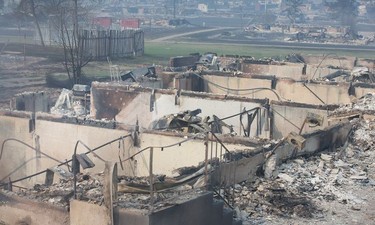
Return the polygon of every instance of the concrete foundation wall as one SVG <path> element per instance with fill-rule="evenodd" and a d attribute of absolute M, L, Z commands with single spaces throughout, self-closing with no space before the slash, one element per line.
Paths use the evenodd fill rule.
<path fill-rule="evenodd" d="M 369 93 L 374 93 L 375 91 L 374 87 L 362 87 L 358 86 L 360 87 L 355 87 L 355 96 L 363 96 Z"/>
<path fill-rule="evenodd" d="M 181 203 L 155 212 L 150 215 L 150 225 L 177 225 L 175 224 L 184 225 L 205 225 L 212 224 L 212 218 L 218 215 L 211 212 L 212 204 L 213 200 L 212 193 L 208 193 L 203 195 L 197 196 L 196 198 L 190 199 L 184 202 L 178 202 Z"/>
<path fill-rule="evenodd" d="M 64 209 L 53 206 L 43 203 L 33 202 L 29 200 L 20 198 L 15 196 L 10 196 L 4 195 L 0 192 L 0 202 L 5 204 L 0 204 L 0 222 L 4 222 L 4 224 L 15 225 L 52 225 L 50 224 L 59 225 L 69 225 L 69 213 Z"/>
<path fill-rule="evenodd" d="M 70 203 L 70 225 L 107 225 L 109 221 L 106 221 L 107 216 L 105 207 L 94 204 L 92 204 L 85 202 L 76 200 L 72 200 Z"/>
<path fill-rule="evenodd" d="M 286 160 L 291 158 L 303 155 L 309 155 L 323 150 L 341 146 L 347 141 L 347 137 L 351 129 L 351 124 L 347 123 L 342 123 L 331 126 L 323 130 L 315 131 L 315 132 L 303 135 L 305 140 L 305 144 L 303 148 L 299 149 L 295 146 L 285 141 L 284 144 L 275 149 L 273 154 L 276 159 L 276 165 L 277 165 Z M 267 167 L 267 161 L 272 159 L 266 156 L 270 153 L 261 151 L 249 157 L 245 157 L 239 160 L 224 164 L 221 165 L 214 173 L 212 177 L 214 183 L 218 183 L 223 182 L 229 185 L 252 179 L 256 176 L 256 172 L 258 168 Z M 267 168 L 268 171 L 272 172 L 275 168 Z"/>
<path fill-rule="evenodd" d="M 16 142 L 12 141 L 6 143 L 3 156 L 0 162 L 0 176 L 4 181 L 8 181 L 8 174 L 13 181 L 57 165 L 59 163 L 43 156 L 42 153 L 49 155 L 60 161 L 64 162 L 72 157 L 76 143 L 79 139 L 85 144 L 92 149 L 129 133 L 129 131 L 124 130 L 110 129 L 66 123 L 49 121 L 41 119 L 37 119 L 36 124 L 36 130 L 32 133 L 28 133 L 28 119 L 6 116 L 0 116 L 0 144 L 7 138 L 16 138 L 32 146 L 36 146 L 37 141 L 34 137 L 38 137 L 40 149 L 40 154 Z M 153 164 L 154 174 L 165 174 L 169 176 L 176 175 L 172 172 L 178 168 L 186 166 L 195 166 L 204 161 L 205 157 L 205 147 L 203 139 L 195 139 L 173 147 L 164 149 L 156 148 L 154 150 Z M 124 160 L 140 150 L 152 146 L 163 146 L 177 143 L 187 139 L 181 136 L 165 135 L 157 133 L 140 133 L 140 147 L 134 147 L 132 139 L 128 138 L 125 139 L 125 147 L 117 141 L 96 151 L 99 156 L 106 160 L 117 162 L 119 161 L 119 155 Z M 148 150 L 137 155 L 133 159 L 123 163 L 124 170 L 118 165 L 119 175 L 138 176 L 149 176 L 150 154 Z M 16 184 L 29 187 L 37 183 L 44 183 L 45 179 L 45 173 Z M 89 153 L 89 158 L 95 163 L 95 167 L 86 171 L 97 173 L 104 171 L 104 163 Z M 226 145 L 230 151 L 233 151 L 251 148 L 240 144 L 232 144 L 228 143 Z M 77 150 L 77 154 L 89 151 L 83 145 L 79 144 Z M 67 170 L 66 166 L 61 167 Z M 37 158 L 38 154 L 42 158 Z M 55 178 L 59 178 L 56 174 Z"/>
<path fill-rule="evenodd" d="M 219 210 L 215 209 L 213 205 L 213 196 L 211 192 L 206 192 L 188 199 L 180 200 L 174 200 L 175 204 L 171 206 L 155 210 L 156 211 L 150 212 L 145 210 L 118 208 L 118 207 L 114 209 L 114 225 L 212 225 L 231 225 L 233 218 L 228 218 L 231 223 L 225 223 L 219 220 L 223 217 L 223 210 L 219 208 Z M 70 219 L 70 225 L 99 225 L 108 224 L 103 219 L 105 216 L 105 207 L 80 201 L 74 200 L 71 202 Z M 89 217 L 83 215 L 90 215 Z"/>
<path fill-rule="evenodd" d="M 33 147 L 40 146 L 40 152 L 39 153 L 15 141 L 10 141 L 5 144 L 3 156 L 0 161 L 0 178 L 3 179 L 10 175 L 11 179 L 15 180 L 58 165 L 59 163 L 44 156 L 40 153 L 44 153 L 62 162 L 71 159 L 76 142 L 80 140 L 91 148 L 94 148 L 128 133 L 129 131 L 108 129 L 48 121 L 37 119 L 35 132 L 29 133 L 28 131 L 29 123 L 28 119 L 7 116 L 0 116 L 0 144 L 7 138 L 15 138 Z M 105 159 L 118 161 L 119 151 L 123 159 L 136 151 L 132 146 L 130 139 L 125 139 L 125 149 L 119 149 L 119 144 L 116 142 L 97 151 L 99 155 Z M 33 178 L 17 183 L 21 186 L 29 186 L 36 183 L 44 183 L 45 173 Z M 97 158 L 90 156 L 96 166 L 90 171 L 95 172 L 100 172 L 104 170 L 104 164 Z M 120 174 L 124 174 L 132 175 L 129 163 L 124 165 L 127 172 L 119 170 Z M 78 146 L 77 153 L 83 153 L 89 151 L 80 144 Z M 67 169 L 65 165 L 62 169 Z"/>
<path fill-rule="evenodd" d="M 16 110 L 34 112 L 32 111 L 39 112 L 49 112 L 51 106 L 50 105 L 50 100 L 48 95 L 43 92 L 34 92 L 32 93 L 25 93 L 19 94 L 14 97 L 11 102 L 11 105 L 12 109 Z"/>
<path fill-rule="evenodd" d="M 350 70 L 354 68 L 356 57 L 352 57 L 348 56 L 342 57 L 334 55 L 330 55 L 328 56 L 324 55 L 320 56 L 308 55 L 303 55 L 303 57 L 306 63 L 312 65 L 320 65 L 320 67 L 328 67 L 330 66 L 335 67 L 339 67 L 344 69 L 348 69 Z"/>
<path fill-rule="evenodd" d="M 291 79 L 275 79 L 275 86 L 273 90 L 279 95 L 282 101 L 288 100 L 292 102 L 317 105 L 328 104 L 345 104 L 350 103 L 349 88 L 349 83 L 315 83 L 311 82 L 309 83 L 297 82 Z M 273 100 L 278 100 L 277 95 L 270 90 L 235 91 L 222 88 L 217 86 L 218 85 L 231 89 L 267 88 L 271 88 L 272 83 L 271 79 L 258 77 L 254 78 L 250 77 L 229 77 L 210 75 L 204 75 L 204 78 L 210 82 L 205 82 L 205 92 L 217 94 L 228 94 L 237 95 L 242 97 L 255 98 L 260 98 L 258 99 L 267 98 Z M 356 91 L 356 96 L 361 97 L 363 92 L 359 91 Z M 354 90 L 358 89 L 354 86 Z"/>
<path fill-rule="evenodd" d="M 175 105 L 175 96 L 170 93 L 156 93 L 155 98 L 154 111 L 150 112 L 150 103 L 151 93 L 146 90 L 135 92 L 129 92 L 130 96 L 137 92 L 137 97 L 127 98 L 127 92 L 123 92 L 123 99 L 132 99 L 121 107 L 120 111 L 115 117 L 116 121 L 130 125 L 138 119 L 141 127 L 148 127 L 151 122 L 171 113 L 176 113 L 180 111 L 201 108 L 203 117 L 215 114 L 220 117 L 224 117 L 238 113 L 245 107 L 249 109 L 262 105 L 256 102 L 249 102 L 247 98 L 236 97 L 230 100 L 218 99 L 219 95 L 196 95 L 190 96 L 190 92 L 182 92 L 180 99 L 180 105 Z M 308 112 L 313 112 L 326 118 L 329 107 L 323 107 L 304 104 L 290 103 L 279 103 L 275 101 L 270 105 L 275 111 L 272 127 L 274 138 L 279 138 L 285 136 L 292 131 L 298 131 L 302 124 Z M 338 102 L 345 103 L 349 103 L 350 99 L 346 89 L 347 85 L 340 86 L 334 85 L 323 85 L 312 83 L 307 84 L 307 86 L 320 98 L 328 103 Z M 282 88 L 279 88 L 279 92 L 285 95 L 289 98 L 303 102 L 310 101 L 317 105 L 323 105 L 323 103 L 301 83 L 291 82 L 287 80 L 280 81 Z M 252 81 L 258 81 L 270 87 L 272 80 L 268 79 L 260 79 L 242 78 L 240 83 L 236 77 L 212 76 L 205 76 L 209 79 L 218 80 L 220 85 L 228 85 L 240 88 L 248 87 L 247 84 L 253 85 Z M 100 104 L 94 102 L 92 112 L 97 119 L 101 119 L 102 110 L 111 106 L 104 101 L 100 101 L 101 92 L 112 93 L 108 88 L 93 88 L 93 89 L 94 96 L 98 95 Z M 238 135 L 243 135 L 242 129 L 240 129 L 239 118 L 237 117 L 224 122 L 233 125 Z M 253 93 L 260 96 L 263 93 L 272 100 L 277 97 L 272 91 L 263 91 Z M 262 112 L 262 135 L 267 137 L 271 134 L 264 128 L 266 115 Z M 209 83 L 205 83 L 212 91 L 223 92 L 224 91 Z M 252 125 L 251 136 L 256 135 L 256 126 Z M 305 127 L 304 133 L 318 128 L 310 129 L 309 127 Z M 115 95 L 120 92 L 113 91 Z M 324 126 L 327 125 L 326 120 Z"/>
<path fill-rule="evenodd" d="M 286 63 L 282 65 L 274 65 L 246 63 L 241 65 L 241 71 L 244 73 L 248 73 L 254 75 L 274 75 L 279 78 L 290 78 L 296 80 L 304 80 L 326 76 L 335 72 L 340 71 L 337 69 L 328 68 L 323 66 L 318 67 L 317 65 L 306 65 L 305 75 L 303 71 L 304 65 L 303 63 Z"/>
<path fill-rule="evenodd" d="M 375 66 L 375 59 L 359 59 L 357 62 L 357 66 L 361 66 L 369 68 L 370 71 L 374 72 Z"/>
<path fill-rule="evenodd" d="M 346 83 L 342 83 L 335 85 L 328 85 L 316 83 L 310 83 L 306 84 L 298 82 L 287 80 L 280 80 L 277 82 L 276 89 L 277 91 L 283 98 L 291 100 L 293 102 L 312 104 L 316 105 L 329 104 L 346 104 L 351 102 L 349 96 L 348 90 L 350 85 Z M 319 98 L 322 100 L 320 102 Z M 314 96 L 317 95 L 318 97 Z"/>
<path fill-rule="evenodd" d="M 4 144 L 4 148 L 1 154 L 0 165 L 0 181 L 9 181 L 8 177 L 9 175 L 13 181 L 14 179 L 27 176 L 29 173 L 27 165 L 32 163 L 35 161 L 36 153 L 30 149 L 23 145 L 17 142 L 9 141 Z M 4 116 L 0 116 L 0 140 L 2 144 L 5 139 L 16 138 L 21 140 L 33 146 L 35 146 L 34 138 L 32 133 L 29 133 L 29 125 L 30 119 L 26 118 L 8 117 Z M 16 171 L 16 167 L 21 165 L 26 165 L 26 166 L 23 166 Z M 30 152 L 30 154 L 25 154 L 25 152 Z"/>
<path fill-rule="evenodd" d="M 206 117 L 215 115 L 222 118 L 240 113 L 245 108 L 248 110 L 261 106 L 260 101 L 252 100 L 237 101 L 220 96 L 219 98 L 209 98 L 209 95 L 205 95 L 189 93 L 183 93 L 179 98 L 179 104 L 175 104 L 176 97 L 173 91 L 156 91 L 154 97 L 155 101 L 151 101 L 152 95 L 151 91 L 147 90 L 139 91 L 125 91 L 98 83 L 92 87 L 91 114 L 94 118 L 99 119 L 105 118 L 110 119 L 114 119 L 118 122 L 128 125 L 134 125 L 138 119 L 139 125 L 144 128 L 150 128 L 151 123 L 167 115 L 187 110 L 201 109 L 203 111 L 197 116 Z M 224 121 L 226 123 L 233 126 L 235 132 L 240 135 L 243 133 L 241 127 L 239 117 L 235 117 Z M 255 134 L 257 128 L 255 122 L 251 127 L 251 133 Z M 267 138 L 269 134 L 266 131 L 261 134 Z M 122 101 L 121 104 L 115 102 L 118 101 Z"/>
<path fill-rule="evenodd" d="M 298 106 L 296 103 L 294 106 L 278 104 L 272 101 L 271 106 L 272 110 L 274 119 L 273 120 L 273 138 L 278 139 L 287 136 L 291 131 L 298 133 L 309 111 L 310 112 L 319 115 L 323 117 L 323 126 L 310 127 L 306 124 L 303 129 L 302 133 L 306 133 L 321 129 L 328 126 L 328 122 L 327 118 L 329 110 L 325 109 L 303 107 L 302 105 Z"/>
<path fill-rule="evenodd" d="M 238 77 L 224 76 L 204 75 L 205 83 L 205 87 L 204 91 L 209 93 L 222 94 L 230 94 L 235 95 L 244 96 L 257 99 L 269 98 L 270 99 L 277 99 L 274 93 L 270 91 L 266 90 L 262 91 L 256 90 L 241 91 L 229 90 L 221 87 L 228 87 L 232 89 L 241 89 L 264 88 L 272 88 L 272 80 L 268 79 L 255 79 Z"/>

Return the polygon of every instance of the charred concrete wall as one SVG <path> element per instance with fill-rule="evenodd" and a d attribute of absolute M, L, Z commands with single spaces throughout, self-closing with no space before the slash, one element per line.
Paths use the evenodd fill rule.
<path fill-rule="evenodd" d="M 14 196 L 2 195 L 4 194 L 0 193 L 0 202 L 5 203 L 0 205 L 0 221 L 3 224 L 18 224 L 16 225 L 25 224 L 29 224 L 48 225 L 52 224 L 57 225 L 65 225 L 69 224 L 69 213 L 64 209 L 42 203 L 34 202 Z"/>
<path fill-rule="evenodd" d="M 302 149 L 298 149 L 296 146 L 286 142 L 275 149 L 272 156 L 275 157 L 275 163 L 269 169 L 267 164 L 270 159 L 271 161 L 270 153 L 261 151 L 255 152 L 248 157 L 244 157 L 241 159 L 221 165 L 220 168 L 215 171 L 212 182 L 224 182 L 228 185 L 239 183 L 243 181 L 250 180 L 255 177 L 258 170 L 261 167 L 271 173 L 266 176 L 274 176 L 278 174 L 272 174 L 275 170 L 277 165 L 288 159 L 304 155 L 309 155 L 323 150 L 341 146 L 347 141 L 348 135 L 351 129 L 351 123 L 341 123 L 308 134 L 304 134 L 305 144 Z"/>
<path fill-rule="evenodd" d="M 181 92 L 180 97 L 174 90 L 160 90 L 140 89 L 126 90 L 127 87 L 113 86 L 102 83 L 92 83 L 91 114 L 94 118 L 99 119 L 105 118 L 110 119 L 114 119 L 118 122 L 129 125 L 134 125 L 135 121 L 139 120 L 139 125 L 144 128 L 149 128 L 152 121 L 159 119 L 163 116 L 187 110 L 201 109 L 202 113 L 198 115 L 202 117 L 215 115 L 222 118 L 240 113 L 244 108 L 249 109 L 260 107 L 265 101 L 261 100 L 243 99 L 239 101 L 237 97 L 231 98 L 231 97 L 189 92 Z M 243 133 L 240 122 L 239 117 L 235 117 L 224 121 L 228 124 L 233 126 L 235 132 L 240 135 Z M 251 134 L 257 133 L 257 126 L 254 124 L 251 128 Z M 262 135 L 268 137 L 269 135 L 263 128 Z M 262 112 L 259 116 L 260 118 L 263 114 Z"/>
<path fill-rule="evenodd" d="M 3 153 L 0 162 L 0 179 L 6 181 L 9 177 L 13 180 L 19 179 L 57 165 L 60 163 L 46 157 L 43 153 L 53 157 L 61 162 L 71 159 L 76 142 L 80 140 L 90 147 L 94 148 L 128 133 L 128 131 L 101 128 L 68 123 L 50 121 L 37 118 L 36 123 L 35 130 L 29 133 L 29 119 L 2 115 L 0 118 L 0 139 L 1 143 L 10 138 L 18 140 L 38 149 L 38 151 L 33 150 L 17 141 L 11 139 L 5 143 Z M 134 153 L 135 149 L 131 148 L 131 141 L 126 139 L 125 150 L 119 148 L 119 143 L 112 144 L 97 151 L 105 159 L 111 159 L 118 162 L 118 156 L 120 151 L 122 157 Z M 28 186 L 34 183 L 44 183 L 45 174 L 43 174 L 19 183 L 22 186 Z M 96 158 L 91 158 L 96 165 L 92 171 L 99 172 L 104 169 L 104 164 Z M 78 145 L 77 153 L 82 153 L 88 151 L 82 145 Z M 125 163 L 125 168 L 128 172 L 132 170 Z M 67 170 L 66 166 L 61 167 Z"/>
<path fill-rule="evenodd" d="M 312 65 L 320 65 L 320 67 L 326 67 L 341 68 L 351 70 L 355 66 L 356 62 L 356 57 L 351 57 L 347 56 L 343 57 L 344 56 L 338 56 L 334 54 L 330 54 L 332 55 L 313 56 L 315 55 L 304 55 L 302 56 L 306 63 Z"/>
<path fill-rule="evenodd" d="M 17 95 L 12 99 L 11 104 L 11 108 L 16 110 L 34 112 L 49 112 L 50 108 L 50 100 L 48 95 L 43 92 L 34 92 L 32 93 L 22 93 Z"/>
<path fill-rule="evenodd" d="M 234 76 L 212 75 L 203 75 L 205 82 L 205 92 L 216 94 L 228 94 L 241 96 L 251 98 L 267 98 L 273 100 L 291 101 L 292 102 L 318 105 L 329 104 L 347 104 L 351 102 L 351 94 L 355 97 L 360 97 L 367 92 L 374 90 L 375 86 L 370 84 L 366 85 L 350 85 L 350 83 L 318 82 L 300 82 L 290 79 L 283 79 L 258 76 Z"/>
<path fill-rule="evenodd" d="M 31 163 L 36 156 L 36 152 L 31 152 L 29 148 L 17 142 L 10 141 L 6 143 L 5 142 L 3 151 L 0 154 L 0 181 L 8 181 L 8 176 L 10 176 L 12 180 L 23 177 L 27 176 L 29 174 L 27 165 Z M 30 145 L 35 146 L 33 134 L 29 132 L 29 126 L 30 122 L 31 114 L 25 113 L 19 116 L 22 117 L 16 117 L 0 116 L 0 140 L 2 144 L 4 140 L 11 138 L 16 138 L 22 140 Z M 21 169 L 16 170 L 16 168 L 21 165 L 26 165 L 19 168 Z M 30 151 L 30 154 L 26 155 L 25 152 L 27 152 Z"/>
<path fill-rule="evenodd" d="M 114 224 L 117 225 L 192 225 L 208 225 L 212 224 L 219 225 L 231 225 L 233 218 L 232 214 L 225 215 L 229 218 L 223 218 L 223 209 L 219 207 L 214 207 L 212 193 L 206 192 L 192 198 L 177 202 L 171 206 L 158 209 L 152 212 L 145 210 L 119 208 L 115 208 L 114 213 Z M 101 225 L 107 223 L 103 220 L 105 213 L 105 207 L 75 200 L 71 202 L 70 219 L 70 224 L 79 225 L 84 225 L 88 224 L 93 225 Z M 82 216 L 88 214 L 92 215 L 90 217 Z"/>
<path fill-rule="evenodd" d="M 338 106 L 327 106 L 315 107 L 311 105 L 292 103 L 281 103 L 276 101 L 272 101 L 271 106 L 273 117 L 273 130 L 272 134 L 274 139 L 279 139 L 286 136 L 291 132 L 296 132 L 297 134 L 300 130 L 308 113 L 313 113 L 319 115 L 323 118 L 323 122 L 322 126 L 317 126 L 313 127 L 307 126 L 309 125 L 304 126 L 303 133 L 311 132 L 317 130 L 321 129 L 328 126 L 328 119 L 329 111 L 337 107 Z"/>
<path fill-rule="evenodd" d="M 271 99 L 278 99 L 273 92 L 266 90 L 260 91 L 262 90 L 250 90 L 256 88 L 272 88 L 273 79 L 257 79 L 246 77 L 217 76 L 211 75 L 204 75 L 205 82 L 204 89 L 205 92 L 219 94 L 229 94 L 249 97 L 250 98 L 262 99 L 266 98 Z M 229 88 L 233 90 L 230 90 L 224 88 Z"/>
<path fill-rule="evenodd" d="M 13 181 L 58 165 L 60 163 L 45 157 L 42 153 L 51 156 L 59 161 L 64 162 L 72 157 L 78 139 L 92 149 L 125 135 L 131 131 L 119 129 L 110 129 L 93 126 L 57 121 L 62 119 L 43 118 L 41 115 L 37 115 L 36 127 L 34 131 L 29 133 L 28 129 L 29 123 L 29 119 L 3 115 L 0 118 L 0 143 L 9 138 L 14 138 L 34 147 L 38 146 L 39 153 L 15 141 L 10 141 L 6 143 L 0 162 L 0 179 L 7 181 L 9 176 Z M 205 160 L 205 147 L 203 139 L 197 138 L 196 140 L 192 140 L 176 146 L 162 150 L 159 148 L 154 151 L 153 164 L 155 174 L 165 174 L 169 176 L 173 175 L 174 170 L 181 167 L 197 165 Z M 131 156 L 140 150 L 152 146 L 163 146 L 177 143 L 186 139 L 186 137 L 170 133 L 165 134 L 149 132 L 142 132 L 140 135 L 140 145 L 135 147 L 131 138 L 124 139 L 124 146 L 119 140 L 96 151 L 96 153 L 102 158 L 110 161 L 119 162 L 119 156 L 123 160 Z M 144 151 L 123 164 L 124 170 L 119 165 L 119 174 L 131 176 L 146 176 L 149 174 L 150 156 L 150 151 Z M 21 186 L 29 187 L 36 183 L 44 183 L 45 179 L 45 173 L 18 183 L 17 184 Z M 95 167 L 87 170 L 94 173 L 98 173 L 104 171 L 104 163 L 89 153 L 89 158 L 94 162 Z M 252 148 L 246 145 L 238 144 L 234 142 L 225 144 L 230 151 Z M 87 152 L 87 149 L 79 143 L 77 153 L 82 153 Z M 62 166 L 63 169 L 67 170 L 67 166 Z M 59 178 L 56 174 L 55 178 Z"/>
<path fill-rule="evenodd" d="M 279 80 L 276 86 L 276 90 L 282 98 L 290 100 L 293 102 L 312 104 L 318 105 L 327 104 L 345 104 L 350 103 L 349 90 L 349 84 L 347 83 L 323 84 L 325 83 L 308 83 L 296 82 L 292 80 Z"/>
<path fill-rule="evenodd" d="M 150 101 L 152 94 L 151 90 L 145 89 L 134 91 L 122 92 L 105 85 L 105 86 L 98 84 L 93 85 L 93 96 L 99 99 L 92 99 L 92 115 L 97 119 L 102 119 L 106 114 L 101 111 L 111 107 L 108 103 L 112 102 L 114 98 L 130 99 L 129 101 L 118 105 L 118 114 L 114 116 L 115 120 L 123 124 L 132 125 L 138 119 L 141 127 L 148 128 L 151 122 L 165 115 L 179 112 L 185 110 L 192 110 L 198 108 L 202 108 L 202 116 L 211 116 L 215 114 L 221 118 L 239 113 L 245 107 L 249 109 L 263 105 L 266 101 L 260 100 L 253 101 L 248 98 L 236 96 L 211 95 L 202 93 L 182 92 L 181 93 L 179 106 L 175 104 L 175 96 L 173 91 L 161 90 L 155 92 L 155 100 L 152 113 L 150 110 Z M 328 111 L 333 109 L 338 106 L 329 106 L 325 107 L 317 106 L 323 103 L 306 88 L 305 98 L 312 100 L 315 105 L 298 103 L 292 103 L 273 101 L 271 106 L 275 111 L 271 126 L 272 128 L 267 126 L 265 121 L 267 117 L 262 108 L 261 123 L 262 136 L 277 138 L 287 135 L 289 132 L 298 130 L 301 126 L 308 112 L 314 112 L 326 118 Z M 245 79 L 240 82 L 234 78 L 215 76 L 215 78 L 221 79 L 222 83 L 230 85 L 238 85 L 240 89 L 248 84 L 252 85 L 251 81 Z M 257 97 L 267 97 L 271 99 L 277 99 L 276 95 L 272 91 L 266 90 L 252 93 Z M 239 117 L 224 122 L 234 126 L 235 130 L 239 136 L 243 135 L 239 122 Z M 292 90 L 294 95 L 288 93 L 288 96 L 301 100 L 304 96 L 296 90 Z M 214 91 L 225 92 L 214 85 L 206 84 Z M 325 96 L 332 98 L 339 96 L 331 93 L 338 89 L 333 89 Z M 268 79 L 258 79 L 265 84 L 271 85 L 272 80 Z M 255 124 L 250 132 L 253 135 L 257 134 Z M 317 129 L 306 127 L 306 131 L 311 131 Z M 138 95 L 133 98 L 126 97 L 127 93 L 131 96 Z M 104 100 L 109 96 L 113 96 L 107 101 Z M 269 128 L 273 132 L 265 131 Z M 341 88 L 336 86 L 332 86 L 332 88 Z M 349 98 L 344 101 L 350 102 Z M 317 84 L 316 88 L 321 88 Z M 124 96 L 119 95 L 120 92 Z"/>
<path fill-rule="evenodd" d="M 267 64 L 245 63 L 241 63 L 241 71 L 244 73 L 248 73 L 254 75 L 274 75 L 280 78 L 289 78 L 297 80 L 304 80 L 323 77 L 338 71 L 340 69 L 336 69 L 314 65 L 299 63 L 285 63 L 277 65 L 273 64 Z"/>

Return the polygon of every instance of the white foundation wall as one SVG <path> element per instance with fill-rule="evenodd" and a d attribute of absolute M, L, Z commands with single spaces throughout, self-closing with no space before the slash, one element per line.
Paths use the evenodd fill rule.
<path fill-rule="evenodd" d="M 219 100 L 185 96 L 186 95 L 180 96 L 180 105 L 175 105 L 175 95 L 157 94 L 155 96 L 154 110 L 150 113 L 150 101 L 151 93 L 144 92 L 138 94 L 132 101 L 124 105 L 119 113 L 116 115 L 115 120 L 126 125 L 134 125 L 137 118 L 140 126 L 144 128 L 150 128 L 151 123 L 161 118 L 166 115 L 175 114 L 182 111 L 200 109 L 203 111 L 198 115 L 203 118 L 207 116 L 211 116 L 215 115 L 222 118 L 240 113 L 245 108 L 248 110 L 261 106 L 259 103 L 251 102 L 239 101 L 220 99 Z M 243 131 L 241 128 L 241 124 L 238 116 L 223 121 L 229 125 L 233 125 L 234 131 L 239 135 L 243 135 Z M 262 136 L 269 137 L 269 132 L 266 132 L 264 128 L 264 120 L 263 113 L 260 113 L 262 124 Z M 256 124 L 255 121 L 251 127 L 251 136 L 256 135 Z"/>
<path fill-rule="evenodd" d="M 263 99 L 265 98 L 277 100 L 277 96 L 273 92 L 269 90 L 256 90 L 238 91 L 241 90 L 256 88 L 267 88 L 272 89 L 272 80 L 268 79 L 251 79 L 247 78 L 224 76 L 206 75 L 204 76 L 205 82 L 205 92 L 219 94 L 229 94 L 258 99 Z M 224 88 L 237 89 L 239 90 L 229 90 Z"/>
<path fill-rule="evenodd" d="M 18 118 L 14 117 L 0 116 L 0 140 L 3 145 L 0 162 L 0 182 L 9 182 L 9 176 L 11 180 L 27 176 L 29 173 L 29 165 L 35 165 L 34 158 L 36 157 L 36 153 L 27 147 L 17 142 L 9 140 L 4 143 L 5 140 L 13 138 L 16 138 L 25 142 L 30 145 L 35 146 L 33 139 L 33 134 L 29 132 L 29 119 L 25 118 Z M 21 167 L 18 170 L 17 167 Z"/>
<path fill-rule="evenodd" d="M 272 109 L 274 118 L 273 135 L 273 139 L 279 139 L 288 135 L 291 131 L 298 133 L 303 124 L 305 119 L 309 112 L 322 116 L 323 120 L 322 126 L 311 127 L 307 124 L 305 124 L 304 128 L 301 133 L 306 133 L 321 129 L 328 126 L 328 121 L 327 117 L 329 113 L 329 110 L 309 108 L 299 107 L 293 107 L 282 105 L 272 104 Z"/>
<path fill-rule="evenodd" d="M 277 79 L 276 81 L 275 89 L 271 90 L 262 90 L 240 91 L 226 90 L 229 89 L 239 89 L 264 88 L 271 89 L 272 81 L 269 79 L 263 79 L 247 77 L 248 78 L 208 75 L 203 76 L 208 81 L 205 81 L 205 91 L 214 94 L 228 94 L 255 99 L 262 99 L 267 98 L 271 100 L 288 101 L 292 102 L 317 105 L 332 104 L 347 104 L 351 102 L 349 94 L 349 83 L 339 83 L 335 84 L 321 83 L 309 83 L 297 82 L 291 79 Z M 361 97 L 363 94 L 359 87 L 355 87 L 356 96 Z M 226 88 L 217 87 L 219 85 Z M 373 87 L 369 87 L 368 89 L 373 89 Z"/>
<path fill-rule="evenodd" d="M 6 116 L 0 116 L 0 139 L 1 143 L 7 138 L 11 137 L 25 142 L 30 145 L 35 146 L 37 142 L 32 137 L 39 136 L 40 151 L 62 162 L 71 159 L 77 141 L 80 140 L 92 149 L 104 144 L 105 143 L 130 133 L 124 130 L 108 129 L 96 127 L 49 121 L 40 119 L 36 121 L 36 128 L 34 132 L 28 133 L 28 119 Z M 21 145 L 13 141 L 6 143 L 3 156 L 0 162 L 0 177 L 7 180 L 10 173 L 15 170 L 18 170 L 10 176 L 13 181 L 58 165 L 59 163 L 44 157 L 40 158 L 36 158 L 36 152 Z M 174 147 L 165 149 L 155 148 L 153 162 L 154 174 L 177 175 L 172 172 L 178 168 L 186 166 L 196 166 L 205 160 L 205 147 L 203 139 L 197 139 L 180 144 Z M 187 139 L 186 138 L 177 136 L 148 133 L 140 133 L 140 146 L 134 148 L 132 139 L 128 138 L 125 139 L 125 148 L 119 147 L 119 142 L 117 141 L 95 152 L 102 158 L 109 161 L 119 162 L 119 154 L 123 161 L 142 149 L 152 146 L 160 146 L 170 145 Z M 118 163 L 118 169 L 119 175 L 136 176 L 149 176 L 150 155 L 150 151 L 146 150 L 134 157 L 133 159 L 123 163 L 124 171 Z M 30 187 L 37 183 L 44 183 L 45 179 L 45 173 L 35 177 L 16 183 L 16 185 Z M 104 164 L 101 160 L 88 153 L 89 158 L 95 163 L 95 167 L 90 169 L 86 169 L 85 172 L 96 173 L 104 172 Z M 225 144 L 230 151 L 243 150 L 252 148 L 246 146 L 234 144 Z M 81 153 L 88 152 L 86 148 L 79 144 L 77 149 L 77 153 Z M 23 165 L 27 159 L 33 159 L 25 165 Z M 66 165 L 61 168 L 67 169 Z M 58 182 L 57 178 L 54 182 Z"/>

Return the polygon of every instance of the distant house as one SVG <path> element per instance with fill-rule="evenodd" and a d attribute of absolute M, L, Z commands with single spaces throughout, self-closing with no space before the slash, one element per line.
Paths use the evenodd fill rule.
<path fill-rule="evenodd" d="M 198 4 L 198 10 L 200 10 L 202 12 L 207 13 L 208 11 L 208 6 L 205 4 Z"/>

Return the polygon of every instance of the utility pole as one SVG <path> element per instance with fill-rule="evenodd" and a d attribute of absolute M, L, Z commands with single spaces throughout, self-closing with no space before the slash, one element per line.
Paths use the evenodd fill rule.
<path fill-rule="evenodd" d="M 263 9 L 265 9 L 265 13 L 267 13 L 267 0 L 265 0 L 265 5 L 264 3 L 265 8 Z"/>
<path fill-rule="evenodd" d="M 173 17 L 175 20 L 176 16 L 176 0 L 173 0 Z"/>

